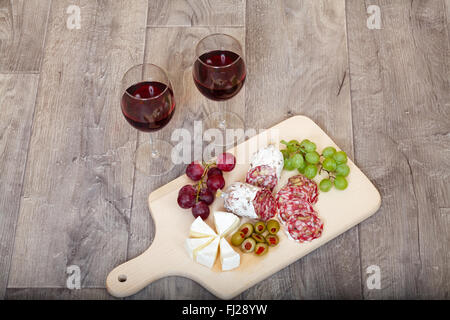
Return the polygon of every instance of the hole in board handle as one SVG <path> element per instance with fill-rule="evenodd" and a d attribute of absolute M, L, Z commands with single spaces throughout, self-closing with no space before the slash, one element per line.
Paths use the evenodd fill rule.
<path fill-rule="evenodd" d="M 127 276 L 122 274 L 123 275 L 119 275 L 118 277 L 118 281 L 122 283 L 127 281 Z"/>

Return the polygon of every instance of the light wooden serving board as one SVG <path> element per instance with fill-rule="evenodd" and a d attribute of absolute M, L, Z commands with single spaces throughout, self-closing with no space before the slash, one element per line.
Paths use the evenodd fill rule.
<path fill-rule="evenodd" d="M 190 226 L 194 220 L 190 210 L 178 208 L 177 201 L 178 190 L 183 186 L 192 182 L 184 175 L 151 193 L 148 200 L 151 214 L 155 224 L 156 231 L 155 238 L 149 249 L 139 256 L 115 268 L 108 276 L 106 283 L 107 289 L 112 296 L 123 297 L 133 295 L 154 281 L 163 277 L 176 275 L 186 277 L 197 282 L 218 297 L 224 299 L 230 299 L 301 258 L 374 214 L 380 206 L 381 202 L 380 194 L 366 176 L 349 159 L 348 164 L 351 170 L 348 180 L 349 184 L 347 190 L 341 191 L 334 189 L 327 193 L 320 192 L 318 203 L 314 206 L 324 224 L 323 236 L 308 243 L 300 244 L 288 239 L 282 230 L 278 233 L 280 240 L 278 247 L 271 247 L 267 255 L 260 257 L 253 254 L 241 254 L 241 266 L 233 271 L 221 272 L 220 259 L 217 259 L 213 269 L 209 269 L 191 260 L 184 246 L 185 240 L 188 236 Z M 249 165 L 248 159 L 254 151 L 271 143 L 278 144 L 281 139 L 288 141 L 292 139 L 302 140 L 309 139 L 315 142 L 320 151 L 327 146 L 338 146 L 310 119 L 303 116 L 295 116 L 284 121 L 264 132 L 247 140 L 230 151 L 235 154 L 238 164 L 233 171 L 224 175 L 227 184 L 237 181 L 244 181 Z M 223 210 L 223 202 L 219 197 L 211 207 L 211 215 L 206 222 L 214 229 L 212 211 Z M 296 174 L 296 171 L 283 171 L 282 178 L 275 191 L 284 185 L 289 177 Z"/>

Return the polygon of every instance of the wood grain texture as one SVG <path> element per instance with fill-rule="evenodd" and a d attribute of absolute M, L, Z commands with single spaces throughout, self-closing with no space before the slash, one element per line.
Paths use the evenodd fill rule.
<path fill-rule="evenodd" d="M 194 122 L 203 120 L 210 112 L 217 111 L 223 108 L 243 115 L 245 111 L 245 93 L 244 89 L 235 97 L 229 101 L 220 103 L 209 100 L 202 96 L 195 86 L 192 76 L 192 66 L 195 59 L 194 49 L 198 41 L 205 36 L 214 32 L 221 32 L 235 36 L 244 46 L 245 40 L 244 28 L 212 27 L 178 27 L 174 28 L 149 28 L 147 34 L 147 45 L 145 61 L 159 65 L 167 71 L 173 87 L 177 104 L 177 111 L 168 126 L 154 135 L 162 140 L 171 141 L 172 132 L 178 128 L 187 129 L 197 142 L 201 140 L 201 132 L 194 131 Z M 176 166 L 169 174 L 159 177 L 148 177 L 136 170 L 133 201 L 130 225 L 130 233 L 128 259 L 133 258 L 145 251 L 150 245 L 154 236 L 154 225 L 150 215 L 147 200 L 149 193 L 184 173 L 186 165 L 182 164 Z M 159 280 L 148 287 L 131 299 L 143 299 L 147 298 L 156 299 L 207 299 L 215 297 L 191 280 L 179 277 L 170 277 Z M 148 134 L 139 134 L 139 143 L 145 142 Z M 194 144 L 192 150 L 192 157 L 198 160 L 202 156 L 194 152 Z M 175 146 L 178 142 L 172 142 Z"/>
<path fill-rule="evenodd" d="M 356 160 L 378 187 L 382 195 L 383 204 L 379 213 L 361 225 L 360 241 L 363 271 L 370 265 L 378 265 L 381 269 L 381 290 L 370 290 L 363 286 L 364 299 L 386 299 L 449 298 L 450 274 L 448 266 L 450 259 L 450 216 L 444 212 L 449 203 L 448 170 L 450 151 L 450 81 L 449 40 L 443 1 L 417 1 L 411 2 L 393 1 L 369 1 L 380 6 L 383 20 L 381 30 L 370 30 L 364 27 L 367 19 L 366 8 L 370 3 L 350 0 L 348 4 L 347 17 L 348 21 L 355 152 Z"/>
<path fill-rule="evenodd" d="M 107 273 L 120 261 L 126 257 L 126 253 L 133 182 L 133 152 L 135 148 L 136 132 L 125 121 L 120 111 L 120 89 L 121 77 L 129 67 L 143 61 L 147 0 L 136 1 L 130 8 L 128 1 L 98 1 L 80 0 L 75 3 L 80 6 L 83 19 L 81 30 L 68 30 L 63 12 L 72 1 L 53 1 L 34 122 L 34 128 L 31 140 L 22 201 L 9 282 L 9 288 L 65 287 L 67 265 L 77 265 L 81 267 L 82 287 L 103 287 Z"/>
<path fill-rule="evenodd" d="M 246 87 L 246 123 L 248 127 L 259 128 L 267 128 L 276 123 L 295 114 L 306 114 L 327 132 L 348 154 L 352 155 L 352 133 L 346 38 L 345 1 L 311 1 L 307 2 L 289 1 L 247 1 L 246 33 L 248 77 Z M 358 247 L 358 235 L 357 228 L 353 228 L 319 250 L 308 255 L 289 267 L 244 293 L 240 298 L 247 299 L 352 299 L 361 297 L 360 265 Z M 301 139 L 309 137 L 297 137 Z"/>
<path fill-rule="evenodd" d="M 50 8 L 51 0 L 0 0 L 0 73 L 17 72 L 39 72 L 43 54 L 43 50 L 47 27 L 47 22 Z"/>
<path fill-rule="evenodd" d="M 39 76 L 37 75 L 24 75 L 0 75 L 0 104 L 2 107 L 2 114 L 0 118 L 0 170 L 1 174 L 0 185 L 0 293 L 0 299 L 4 296 L 7 285 L 11 259 L 14 245 L 14 239 L 19 210 L 20 199 L 25 165 L 26 163 L 27 153 L 31 132 L 31 128 Z M 22 90 L 25 83 L 28 90 Z"/>
<path fill-rule="evenodd" d="M 118 300 L 107 293 L 106 290 L 99 288 L 94 288 L 75 290 L 71 290 L 64 288 L 27 288 L 25 289 L 7 289 L 5 300 Z"/>
<path fill-rule="evenodd" d="M 168 1 L 162 0 L 151 0 L 149 3 L 148 19 L 149 26 L 245 26 L 245 0 L 172 0 Z"/>

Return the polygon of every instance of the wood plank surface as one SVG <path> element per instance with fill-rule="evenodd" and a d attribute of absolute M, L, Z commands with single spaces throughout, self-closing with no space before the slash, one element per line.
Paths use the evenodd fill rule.
<path fill-rule="evenodd" d="M 11 72 L 39 72 L 43 54 L 43 50 L 47 27 L 47 22 L 50 8 L 51 0 L 0 0 L 0 73 Z"/>
<path fill-rule="evenodd" d="M 201 121 L 211 112 L 220 110 L 222 108 L 241 114 L 245 113 L 245 89 L 241 90 L 239 94 L 229 101 L 219 103 L 207 99 L 196 89 L 192 76 L 192 66 L 195 59 L 195 47 L 198 41 L 210 33 L 220 32 L 232 35 L 244 45 L 245 41 L 245 30 L 241 28 L 215 27 L 177 27 L 173 28 L 149 28 L 147 34 L 147 45 L 145 61 L 159 65 L 167 71 L 172 84 L 177 104 L 177 110 L 171 122 L 163 130 L 153 135 L 159 139 L 170 141 L 173 130 L 180 128 L 187 129 L 197 141 L 201 139 L 201 133 L 197 134 L 194 128 L 194 122 Z M 136 170 L 132 211 L 131 215 L 128 259 L 133 258 L 145 251 L 150 245 L 154 236 L 154 225 L 150 215 L 147 200 L 149 193 L 184 173 L 186 165 L 182 164 L 176 166 L 169 174 L 158 177 L 149 177 Z M 168 277 L 155 282 L 131 299 L 209 299 L 215 297 L 190 279 L 179 277 Z M 149 135 L 139 133 L 139 143 L 145 142 Z M 194 140 L 192 146 L 192 157 L 198 160 L 202 156 L 194 153 Z M 138 162 L 137 166 L 143 165 Z"/>
<path fill-rule="evenodd" d="M 106 276 L 115 266 L 138 255 L 150 245 L 154 235 L 154 226 L 147 208 L 148 193 L 184 173 L 185 165 L 179 165 L 165 176 L 150 179 L 134 168 L 133 155 L 136 145 L 146 141 L 148 135 L 138 133 L 126 123 L 119 110 L 120 80 L 127 69 L 144 61 L 155 63 L 167 69 L 174 88 L 178 108 L 172 122 L 155 136 L 169 141 L 173 130 L 183 127 L 194 134 L 194 121 L 203 120 L 208 113 L 225 108 L 240 113 L 246 121 L 247 128 L 267 128 L 293 115 L 304 114 L 313 119 L 347 152 L 376 185 L 382 195 L 382 208 L 370 219 L 244 293 L 236 299 L 450 299 L 450 188 L 449 181 L 450 133 L 450 0 L 397 1 L 393 0 L 309 0 L 305 1 L 199 0 L 136 0 L 131 7 L 126 0 L 0 0 L 0 103 L 3 112 L 0 121 L 0 299 L 112 299 L 103 288 Z M 195 45 L 200 38 L 212 32 L 224 32 L 234 35 L 245 45 L 248 76 L 243 91 L 226 104 L 212 103 L 200 94 L 192 81 L 191 70 Z M 216 299 L 213 295 L 189 279 L 170 277 L 158 281 L 130 299 Z M 66 267 L 73 264 L 81 266 L 82 290 L 66 290 Z M 68 5 L 78 5 L 81 10 L 81 30 L 67 30 Z M 368 5 L 377 5 L 381 8 L 382 30 L 368 30 Z M 366 269 L 372 265 L 380 266 L 381 290 L 368 290 Z"/>
<path fill-rule="evenodd" d="M 66 287 L 66 266 L 77 265 L 81 268 L 82 287 L 103 287 L 107 273 L 120 261 L 125 260 L 128 234 L 134 169 L 132 156 L 135 148 L 136 132 L 125 121 L 120 111 L 120 79 L 127 69 L 143 60 L 147 1 L 143 0 L 135 1 L 131 7 L 128 1 L 65 1 L 53 1 L 34 121 L 34 129 L 31 140 L 22 201 L 8 287 L 15 288 Z M 63 12 L 74 2 L 81 8 L 82 30 L 68 30 Z"/>
<path fill-rule="evenodd" d="M 345 1 L 312 1 L 308 2 L 288 1 L 247 1 L 246 33 L 248 76 L 246 87 L 246 124 L 248 128 L 267 128 L 295 114 L 307 115 L 323 128 L 337 144 L 351 156 L 352 152 L 352 133 L 346 38 Z M 289 267 L 244 293 L 240 298 L 247 299 L 310 299 L 319 298 L 352 299 L 361 297 L 360 265 L 358 247 L 358 228 L 353 228 L 320 249 L 308 255 Z M 297 137 L 301 140 L 308 137 Z"/>
<path fill-rule="evenodd" d="M 245 26 L 245 0 L 173 0 L 169 1 L 161 0 L 151 0 L 149 3 L 148 19 L 149 26 Z"/>
<path fill-rule="evenodd" d="M 417 1 L 413 2 L 369 1 L 380 6 L 382 15 L 382 30 L 370 30 L 365 27 L 369 2 L 350 0 L 348 4 L 347 18 L 348 22 L 355 153 L 357 162 L 379 188 L 383 199 L 382 207 L 379 213 L 361 225 L 360 245 L 363 271 L 370 265 L 379 265 L 381 272 L 381 290 L 370 290 L 363 285 L 364 299 L 375 299 L 449 298 L 450 276 L 448 265 L 450 261 L 450 216 L 442 212 L 449 204 L 448 170 L 450 151 L 450 88 L 449 81 L 450 77 L 449 40 L 443 1 Z"/>
<path fill-rule="evenodd" d="M 19 212 L 20 198 L 30 136 L 35 103 L 36 94 L 38 85 L 39 75 L 27 75 L 23 74 L 11 75 L 0 75 L 0 104 L 2 107 L 2 114 L 0 118 L 0 170 L 1 174 L 0 185 L 0 293 L 0 299 L 4 296 L 7 283 L 14 243 L 15 230 Z"/>
<path fill-rule="evenodd" d="M 101 288 L 92 288 L 76 290 L 71 290 L 64 288 L 27 288 L 23 289 L 7 289 L 5 300 L 76 300 L 118 300 L 107 293 L 107 291 Z"/>

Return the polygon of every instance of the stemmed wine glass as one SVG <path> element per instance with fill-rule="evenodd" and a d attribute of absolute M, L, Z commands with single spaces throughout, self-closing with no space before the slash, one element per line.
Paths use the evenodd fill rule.
<path fill-rule="evenodd" d="M 217 101 L 224 101 L 230 99 L 239 93 L 244 84 L 246 77 L 246 68 L 244 60 L 243 51 L 239 41 L 232 36 L 220 33 L 216 33 L 207 36 L 198 42 L 195 50 L 196 58 L 193 68 L 193 77 L 195 85 L 198 89 L 206 98 Z M 244 122 L 237 114 L 229 111 L 222 110 L 222 111 L 211 113 L 206 120 L 206 128 L 218 128 L 223 134 L 226 129 L 244 129 Z"/>
<path fill-rule="evenodd" d="M 161 68 L 153 64 L 140 64 L 129 69 L 123 77 L 121 87 L 123 94 L 121 100 L 121 106 L 122 112 L 126 120 L 135 128 L 143 132 L 150 133 L 148 142 L 140 144 L 136 151 L 135 158 L 137 169 L 150 176 L 156 176 L 164 174 L 173 168 L 173 163 L 171 160 L 171 155 L 172 145 L 166 141 L 153 139 L 152 132 L 158 131 L 168 124 L 173 116 L 175 109 L 175 102 L 174 95 L 171 84 L 165 71 Z M 147 161 L 150 157 L 151 161 Z"/>

